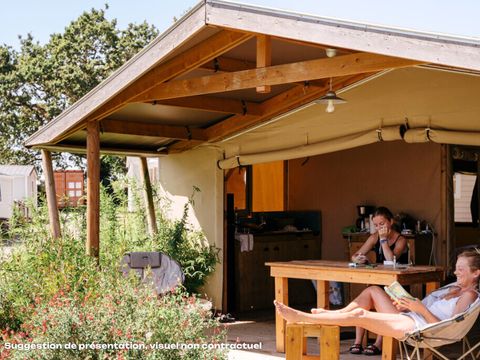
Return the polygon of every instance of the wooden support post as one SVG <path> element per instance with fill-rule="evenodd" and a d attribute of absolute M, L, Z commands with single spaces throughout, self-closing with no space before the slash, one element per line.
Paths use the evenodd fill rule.
<path fill-rule="evenodd" d="M 87 230 L 86 251 L 89 256 L 99 257 L 99 233 L 100 229 L 99 225 L 100 195 L 100 149 L 99 126 L 98 121 L 91 121 L 87 123 Z"/>
<path fill-rule="evenodd" d="M 271 37 L 267 35 L 257 35 L 256 64 L 256 68 L 262 68 L 271 66 Z M 255 89 L 259 93 L 270 93 L 272 87 L 268 85 L 259 86 Z"/>
<path fill-rule="evenodd" d="M 47 200 L 48 209 L 51 234 L 54 239 L 61 237 L 61 233 L 58 209 L 56 195 L 54 180 L 52 161 L 51 154 L 48 150 L 41 149 L 43 169 L 45 178 L 45 188 Z"/>
<path fill-rule="evenodd" d="M 141 168 L 143 176 L 143 189 L 146 207 L 147 213 L 147 221 L 149 234 L 152 236 L 156 235 L 158 231 L 156 221 L 155 210 L 153 200 L 153 195 L 151 183 L 149 175 L 147 160 L 145 157 L 141 157 Z"/>

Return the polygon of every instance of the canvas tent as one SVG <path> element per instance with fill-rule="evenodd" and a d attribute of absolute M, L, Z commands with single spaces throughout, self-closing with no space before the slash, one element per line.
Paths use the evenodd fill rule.
<path fill-rule="evenodd" d="M 445 263 L 451 249 L 448 224 L 448 180 L 445 176 L 447 144 L 479 145 L 480 129 L 480 105 L 476 98 L 480 88 L 480 40 L 389 28 L 251 6 L 226 1 L 209 0 L 201 2 L 141 52 L 84 97 L 28 139 L 26 146 L 52 151 L 86 152 L 88 160 L 88 248 L 98 253 L 98 157 L 100 152 L 136 156 L 160 157 L 161 184 L 165 193 L 182 202 L 190 193 L 193 184 L 203 189 L 197 200 L 194 217 L 211 243 L 224 248 L 224 169 L 240 165 L 292 159 L 292 169 L 304 170 L 294 159 L 345 151 L 349 158 L 373 150 L 420 157 L 428 153 L 434 161 L 425 160 L 424 174 L 436 179 L 433 185 L 425 184 L 436 210 L 434 215 L 443 240 L 437 249 Z M 323 106 L 314 102 L 329 90 L 330 78 L 333 89 L 349 102 L 338 107 L 333 114 L 326 114 Z M 209 293 L 218 304 L 222 297 L 223 274 L 220 267 L 208 286 Z M 338 169 L 342 164 L 328 156 L 316 159 L 315 167 L 333 161 Z M 335 49 L 335 57 L 327 57 L 327 49 Z"/>

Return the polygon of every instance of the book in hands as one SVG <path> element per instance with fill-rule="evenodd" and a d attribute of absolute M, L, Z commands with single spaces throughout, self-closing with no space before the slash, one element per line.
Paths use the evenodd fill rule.
<path fill-rule="evenodd" d="M 393 282 L 393 283 L 388 286 L 384 287 L 385 291 L 393 300 L 397 301 L 402 298 L 406 298 L 411 300 L 415 300 L 415 298 L 405 290 L 401 284 L 396 281 Z"/>

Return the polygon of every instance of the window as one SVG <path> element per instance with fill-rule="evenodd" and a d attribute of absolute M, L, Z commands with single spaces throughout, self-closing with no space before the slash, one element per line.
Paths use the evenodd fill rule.
<path fill-rule="evenodd" d="M 82 183 L 80 182 L 76 182 L 75 185 L 76 189 L 81 189 L 82 187 Z"/>
<path fill-rule="evenodd" d="M 70 197 L 74 197 L 75 195 L 75 191 L 73 190 L 69 190 L 68 193 L 69 198 Z"/>
<path fill-rule="evenodd" d="M 453 179 L 454 201 L 454 221 L 458 223 L 471 223 L 472 219 L 471 206 L 472 196 L 475 184 L 476 176 L 467 174 L 455 173 Z"/>
<path fill-rule="evenodd" d="M 76 188 L 75 187 L 75 182 L 68 182 L 68 184 L 67 188 L 72 189 Z"/>

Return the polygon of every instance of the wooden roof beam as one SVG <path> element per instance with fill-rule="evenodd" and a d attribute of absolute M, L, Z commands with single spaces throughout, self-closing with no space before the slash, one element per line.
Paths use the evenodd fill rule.
<path fill-rule="evenodd" d="M 180 126 L 162 125 L 153 123 L 125 121 L 108 119 L 101 120 L 101 128 L 102 132 L 109 133 L 143 136 L 160 137 L 181 140 L 204 141 L 207 139 L 204 129 L 191 128 L 184 126 Z"/>
<path fill-rule="evenodd" d="M 232 114 L 244 114 L 261 115 L 261 106 L 257 103 L 233 99 L 215 97 L 211 96 L 198 96 L 194 97 L 185 97 L 176 99 L 158 100 L 154 100 L 153 104 L 167 105 L 188 108 Z"/>
<path fill-rule="evenodd" d="M 324 95 L 329 89 L 329 84 L 325 83 L 322 87 L 309 84 L 302 86 L 297 86 L 267 100 L 261 104 L 262 112 L 262 116 L 246 115 L 244 116 L 236 115 L 209 127 L 205 131 L 209 142 L 217 141 L 244 130 L 267 121 L 274 117 L 315 100 Z M 335 79 L 332 84 L 332 88 L 336 91 L 347 86 L 362 80 L 373 75 L 370 73 L 365 74 L 358 74 Z M 168 152 L 173 153 L 187 150 L 195 146 L 195 144 L 181 141 L 168 147 Z"/>
<path fill-rule="evenodd" d="M 200 43 L 187 50 L 178 56 L 158 66 L 151 70 L 120 93 L 111 100 L 104 104 L 99 109 L 89 116 L 88 120 L 100 119 L 112 113 L 132 101 L 132 99 L 157 85 L 193 70 L 206 62 L 215 58 L 253 37 L 254 35 L 238 32 L 223 30 Z"/>
<path fill-rule="evenodd" d="M 271 37 L 267 35 L 257 35 L 256 42 L 256 67 L 261 68 L 270 67 L 272 60 L 272 54 Z M 271 89 L 271 85 L 256 86 L 256 91 L 259 93 L 270 93 Z"/>
<path fill-rule="evenodd" d="M 249 61 L 221 56 L 213 59 L 205 63 L 200 66 L 201 69 L 214 71 L 215 72 L 232 72 L 244 70 L 252 69 L 256 67 L 256 63 Z"/>
<path fill-rule="evenodd" d="M 104 147 L 101 146 L 100 151 L 101 154 L 106 155 L 131 156 L 137 156 L 158 157 L 167 155 L 167 150 L 162 150 L 158 151 L 145 149 L 135 148 L 126 148 Z M 85 145 L 70 144 L 66 143 L 60 143 L 62 144 L 48 145 L 44 145 L 34 146 L 34 148 L 39 148 L 54 152 L 67 152 L 77 154 L 86 154 L 87 150 Z"/>
<path fill-rule="evenodd" d="M 183 80 L 173 80 L 155 87 L 135 97 L 135 101 L 149 101 L 201 95 L 245 89 L 268 85 L 276 85 L 306 81 L 325 78 L 346 76 L 379 71 L 395 68 L 407 67 L 420 64 L 421 62 L 369 53 L 357 53 L 328 58 L 324 58 L 293 63 L 228 73 L 217 74 Z"/>

